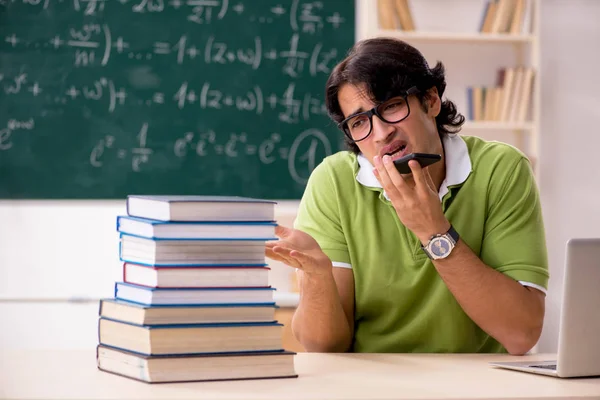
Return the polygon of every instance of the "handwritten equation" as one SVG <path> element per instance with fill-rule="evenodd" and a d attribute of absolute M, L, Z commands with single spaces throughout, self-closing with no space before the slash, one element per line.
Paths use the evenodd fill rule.
<path fill-rule="evenodd" d="M 273 48 L 264 49 L 261 36 L 255 36 L 250 47 L 242 48 L 219 40 L 211 35 L 202 45 L 195 44 L 184 34 L 175 42 L 154 41 L 151 48 L 135 50 L 130 43 L 120 36 L 113 41 L 110 27 L 105 24 L 86 24 L 80 30 L 70 29 L 66 38 L 58 34 L 43 42 L 31 42 L 23 40 L 14 33 L 5 36 L 4 41 L 15 48 L 21 47 L 34 49 L 49 48 L 57 51 L 65 47 L 74 50 L 72 61 L 75 67 L 107 66 L 112 57 L 120 55 L 143 63 L 156 58 L 171 57 L 178 65 L 195 61 L 205 64 L 242 64 L 256 71 L 265 62 L 282 62 L 281 72 L 285 75 L 295 78 L 303 76 L 306 71 L 313 77 L 319 74 L 329 75 L 339 51 L 335 48 L 324 49 L 320 41 L 309 49 L 302 49 L 300 45 L 300 35 L 296 33 L 291 36 L 288 47 L 280 50 Z"/>
<path fill-rule="evenodd" d="M 288 7 L 278 4 L 272 7 L 266 15 L 256 15 L 247 11 L 242 1 L 228 0 L 0 0 L 0 6 L 6 7 L 16 2 L 35 7 L 40 7 L 45 10 L 55 5 L 70 4 L 74 12 L 79 12 L 91 16 L 101 15 L 109 7 L 122 7 L 121 13 L 128 9 L 134 13 L 145 14 L 162 13 L 170 9 L 184 12 L 186 16 L 185 21 L 196 24 L 209 24 L 215 20 L 222 20 L 229 14 L 234 14 L 239 17 L 244 16 L 247 22 L 266 24 L 274 23 L 277 19 L 285 19 L 294 32 L 313 34 L 320 32 L 326 24 L 336 29 L 346 21 L 337 11 L 330 14 L 324 13 L 324 1 L 308 1 L 292 0 Z"/>
<path fill-rule="evenodd" d="M 318 129 L 308 129 L 296 136 L 290 146 L 286 146 L 280 133 L 271 133 L 268 138 L 255 145 L 247 132 L 231 133 L 226 138 L 211 130 L 204 132 L 186 132 L 172 143 L 172 155 L 178 158 L 219 156 L 231 158 L 246 157 L 256 157 L 261 164 L 268 165 L 280 160 L 287 161 L 288 172 L 294 181 L 301 184 L 306 184 L 308 177 L 308 173 L 314 169 L 322 157 L 332 154 L 332 146 L 326 135 Z M 151 162 L 151 157 L 155 151 L 147 146 L 149 123 L 144 122 L 136 138 L 139 145 L 130 149 L 119 146 L 117 137 L 111 135 L 107 135 L 99 140 L 90 153 L 89 162 L 92 167 L 99 168 L 104 167 L 104 160 L 110 152 L 114 152 L 117 159 L 129 161 L 133 172 L 142 172 L 143 165 Z"/>
<path fill-rule="evenodd" d="M 260 86 L 256 85 L 246 91 L 240 89 L 241 94 L 231 94 L 217 88 L 209 82 L 202 83 L 199 88 L 195 88 L 187 82 L 183 82 L 178 89 L 171 92 L 157 91 L 146 99 L 138 99 L 128 100 L 129 95 L 126 88 L 118 85 L 112 80 L 105 77 L 101 77 L 86 84 L 78 85 L 72 84 L 66 89 L 53 95 L 46 94 L 45 99 L 48 104 L 66 105 L 72 102 L 80 104 L 87 102 L 103 102 L 108 113 L 112 115 L 118 107 L 139 106 L 159 106 L 169 102 L 173 103 L 180 109 L 197 106 L 201 109 L 234 109 L 238 111 L 249 112 L 261 115 L 268 112 L 275 111 L 279 121 L 290 124 L 298 124 L 301 120 L 308 121 L 314 115 L 327 115 L 326 107 L 323 101 L 310 93 L 306 93 L 300 97 L 296 96 L 296 83 L 289 83 L 287 87 L 281 94 L 271 93 L 264 93 Z M 21 93 L 32 97 L 36 97 L 48 92 L 36 81 L 29 81 L 27 73 L 7 78 L 0 74 L 0 85 L 6 95 L 17 95 Z"/>
<path fill-rule="evenodd" d="M 275 176 L 286 182 L 281 193 L 297 192 L 317 164 L 341 145 L 340 133 L 329 118 L 325 102 L 325 83 L 332 70 L 354 42 L 354 9 L 351 1 L 345 0 L 0 0 L 0 53 L 3 61 L 0 65 L 0 168 L 19 174 L 21 156 L 35 155 L 36 168 L 20 172 L 40 175 L 42 171 L 58 178 L 73 165 L 84 190 L 103 180 L 109 183 L 116 170 L 136 177 L 136 183 L 143 182 L 154 173 L 174 174 L 182 165 L 201 168 L 225 161 L 227 165 L 248 164 L 253 173 L 243 177 L 246 191 L 258 176 Z M 184 179 L 170 186 L 184 190 L 194 181 L 192 170 L 176 173 Z M 234 171 L 219 170 L 214 185 L 226 185 Z M 44 154 L 32 153 L 30 149 L 44 149 Z"/>

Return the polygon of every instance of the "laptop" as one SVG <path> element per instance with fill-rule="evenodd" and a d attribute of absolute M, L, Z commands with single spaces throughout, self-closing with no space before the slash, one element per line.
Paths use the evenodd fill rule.
<path fill-rule="evenodd" d="M 557 359 L 538 362 L 494 362 L 489 364 L 495 367 L 565 378 L 577 377 L 600 376 L 600 238 L 588 239 L 570 239 L 566 246 L 566 259 L 563 289 L 563 299 L 560 318 Z"/>

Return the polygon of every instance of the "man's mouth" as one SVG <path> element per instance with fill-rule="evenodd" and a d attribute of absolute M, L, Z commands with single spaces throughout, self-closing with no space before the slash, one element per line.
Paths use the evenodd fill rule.
<path fill-rule="evenodd" d="M 389 155 L 392 159 L 393 160 L 401 157 L 405 155 L 405 151 L 407 147 L 407 146 L 406 142 L 402 141 L 395 141 L 389 145 L 384 148 L 382 152 L 383 155 Z"/>

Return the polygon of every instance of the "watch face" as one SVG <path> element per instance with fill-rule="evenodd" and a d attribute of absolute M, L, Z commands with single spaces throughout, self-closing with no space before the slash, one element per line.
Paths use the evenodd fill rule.
<path fill-rule="evenodd" d="M 433 239 L 430 246 L 430 250 L 433 255 L 437 257 L 444 257 L 448 254 L 451 249 L 451 244 L 447 238 L 441 237 Z"/>

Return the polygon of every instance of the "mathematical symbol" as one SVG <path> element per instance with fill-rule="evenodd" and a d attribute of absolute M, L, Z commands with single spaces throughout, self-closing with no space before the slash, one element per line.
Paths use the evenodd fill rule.
<path fill-rule="evenodd" d="M 339 25 L 345 21 L 340 15 L 338 12 L 335 12 L 334 14 L 326 18 L 327 22 L 329 22 L 336 30 L 339 26 Z"/>
<path fill-rule="evenodd" d="M 226 58 L 231 62 L 233 62 L 235 59 L 235 55 L 233 53 L 229 52 L 226 54 Z"/>
<path fill-rule="evenodd" d="M 223 103 L 229 106 L 233 105 L 233 99 L 229 96 L 228 96 L 224 98 Z"/>
<path fill-rule="evenodd" d="M 50 39 L 50 43 L 55 47 L 53 48 L 57 49 L 65 42 L 61 40 L 59 35 L 57 35 L 51 41 Z"/>
<path fill-rule="evenodd" d="M 118 158 L 122 159 L 125 158 L 127 153 L 126 150 L 120 149 L 117 154 Z"/>
<path fill-rule="evenodd" d="M 164 94 L 159 92 L 158 92 L 153 95 L 153 101 L 158 104 L 163 104 L 164 102 Z"/>
<path fill-rule="evenodd" d="M 277 58 L 277 54 L 276 50 L 272 49 L 265 53 L 264 57 L 271 60 L 275 60 Z"/>
<path fill-rule="evenodd" d="M 155 42 L 154 45 L 154 53 L 159 54 L 169 54 L 170 52 L 170 47 L 169 43 L 163 42 Z"/>
<path fill-rule="evenodd" d="M 288 157 L 288 149 L 286 148 L 279 148 L 279 153 L 281 158 L 283 159 L 287 159 Z"/>
<path fill-rule="evenodd" d="M 244 11 L 244 7 L 242 3 L 239 3 L 233 7 L 233 9 L 236 13 L 240 14 Z"/>
<path fill-rule="evenodd" d="M 173 1 L 169 2 L 169 5 L 176 9 L 179 9 L 182 5 L 182 1 L 180 0 L 171 0 Z"/>
<path fill-rule="evenodd" d="M 269 104 L 271 108 L 275 108 L 277 105 L 278 100 L 276 95 L 275 94 L 271 94 L 266 100 L 268 104 Z"/>
<path fill-rule="evenodd" d="M 19 40 L 14 33 L 10 36 L 7 36 L 5 39 L 6 42 L 12 44 L 12 47 L 15 47 L 18 42 L 20 42 L 20 38 Z"/>
<path fill-rule="evenodd" d="M 222 154 L 224 149 L 222 145 L 215 145 L 214 149 L 217 154 Z"/>
<path fill-rule="evenodd" d="M 38 95 L 38 94 L 42 92 L 42 90 L 39 86 L 37 82 L 34 82 L 34 85 L 29 88 L 28 90 L 32 93 L 34 97 Z"/>
<path fill-rule="evenodd" d="M 122 87 L 114 94 L 115 98 L 119 100 L 120 105 L 124 104 L 124 101 L 127 96 L 127 94 Z"/>
<path fill-rule="evenodd" d="M 261 16 L 260 18 L 259 16 L 259 21 L 260 23 L 264 23 L 266 20 L 266 18 Z"/>
<path fill-rule="evenodd" d="M 271 11 L 274 14 L 278 16 L 285 14 L 286 10 L 287 9 L 283 8 L 279 3 L 278 5 L 272 8 Z"/>
<path fill-rule="evenodd" d="M 69 90 L 66 92 L 65 93 L 66 95 L 72 97 L 70 98 L 74 99 L 81 93 L 73 86 L 71 86 Z"/>
<path fill-rule="evenodd" d="M 188 92 L 187 98 L 188 102 L 192 104 L 198 99 L 194 91 L 192 90 Z"/>
<path fill-rule="evenodd" d="M 193 59 L 199 54 L 199 50 L 194 46 L 192 46 L 186 50 L 190 58 Z"/>
<path fill-rule="evenodd" d="M 118 53 L 122 53 L 124 49 L 129 48 L 129 45 L 126 41 L 125 43 L 122 37 L 118 37 L 116 41 L 113 45 L 113 47 L 116 47 Z"/>

